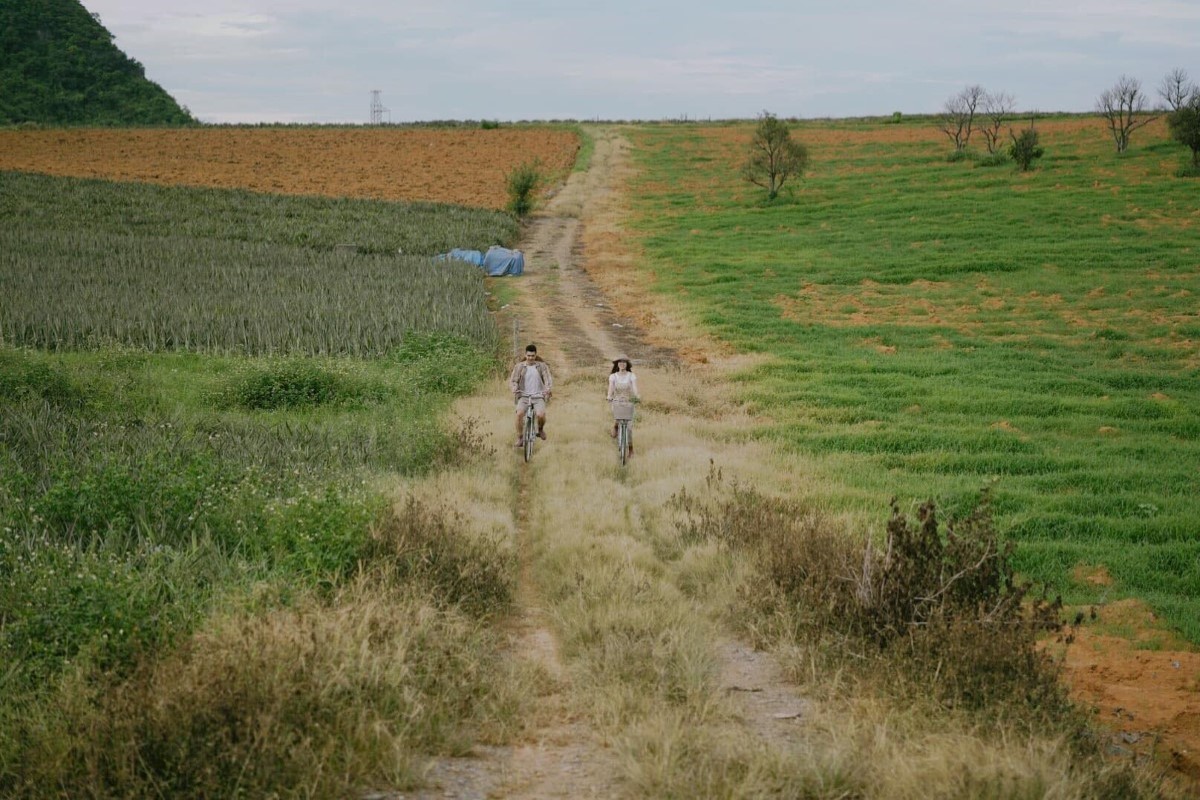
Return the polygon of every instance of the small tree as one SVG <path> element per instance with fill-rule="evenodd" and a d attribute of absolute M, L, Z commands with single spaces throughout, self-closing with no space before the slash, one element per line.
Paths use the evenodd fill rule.
<path fill-rule="evenodd" d="M 534 203 L 534 193 L 541 184 L 543 179 L 540 161 L 536 159 L 532 162 L 525 162 L 514 168 L 506 177 L 506 188 L 509 200 L 506 207 L 509 212 L 522 219 L 532 211 Z"/>
<path fill-rule="evenodd" d="M 1039 144 L 1039 137 L 1034 127 L 1034 123 L 1031 118 L 1030 126 L 1017 135 L 1010 130 L 1009 134 L 1012 141 L 1009 147 L 1010 155 L 1021 171 L 1028 171 L 1031 167 L 1033 162 L 1044 154 L 1044 150 Z"/>
<path fill-rule="evenodd" d="M 939 129 L 951 139 L 955 146 L 955 152 L 963 152 L 969 143 L 977 110 L 986 93 L 982 86 L 974 85 L 966 88 L 946 101 L 943 112 L 938 124 Z"/>
<path fill-rule="evenodd" d="M 989 154 L 997 154 L 1002 127 L 1007 119 L 1013 114 L 1015 102 L 1011 95 L 1004 93 L 986 93 L 982 99 L 982 111 L 986 124 L 980 129 L 985 138 L 986 146 Z"/>
<path fill-rule="evenodd" d="M 1160 115 L 1146 110 L 1146 95 L 1142 90 L 1141 83 L 1137 79 L 1122 75 L 1114 86 L 1102 93 L 1097 101 L 1097 110 L 1105 119 L 1113 136 L 1118 154 L 1127 150 L 1131 133 L 1135 130 L 1148 124 Z"/>
<path fill-rule="evenodd" d="M 758 123 L 751 141 L 750 154 L 742 172 L 744 179 L 767 190 L 769 200 L 774 200 L 788 179 L 801 176 L 808 163 L 808 150 L 803 144 L 792 140 L 788 126 L 766 110 L 758 118 Z"/>
<path fill-rule="evenodd" d="M 1173 138 L 1191 149 L 1192 153 L 1192 168 L 1200 171 L 1200 89 L 1194 89 L 1185 101 L 1168 116 L 1168 127 Z"/>

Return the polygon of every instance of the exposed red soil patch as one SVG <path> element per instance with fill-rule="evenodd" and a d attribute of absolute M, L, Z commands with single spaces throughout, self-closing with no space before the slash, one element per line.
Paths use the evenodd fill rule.
<path fill-rule="evenodd" d="M 1065 679 L 1075 700 L 1096 710 L 1096 722 L 1113 733 L 1112 753 L 1150 755 L 1163 759 L 1200 792 L 1200 653 L 1161 627 L 1154 613 L 1138 600 L 1121 600 L 1099 609 L 1097 619 L 1075 630 L 1073 640 L 1065 652 Z M 1085 577 L 1102 581 L 1108 576 L 1099 573 Z"/>
<path fill-rule="evenodd" d="M 537 158 L 549 174 L 563 177 L 573 166 L 580 142 L 575 132 L 548 127 L 480 129 L 310 128 L 251 128 L 0 130 L 0 169 L 65 176 L 247 190 L 269 193 L 438 202 L 497 209 L 506 204 L 505 177 L 515 166 Z"/>

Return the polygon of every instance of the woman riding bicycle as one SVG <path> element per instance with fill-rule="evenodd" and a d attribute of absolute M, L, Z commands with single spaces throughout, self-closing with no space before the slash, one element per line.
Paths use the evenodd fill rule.
<path fill-rule="evenodd" d="M 619 420 L 632 420 L 634 402 L 640 401 L 640 395 L 631 362 L 627 357 L 622 355 L 614 359 L 608 381 L 607 397 L 614 417 L 614 421 L 610 433 L 613 438 L 617 437 Z M 633 451 L 632 443 L 629 444 L 629 454 Z"/>

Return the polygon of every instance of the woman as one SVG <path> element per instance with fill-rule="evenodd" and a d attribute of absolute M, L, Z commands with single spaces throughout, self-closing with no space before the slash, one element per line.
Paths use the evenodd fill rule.
<path fill-rule="evenodd" d="M 612 367 L 608 381 L 607 399 L 610 403 L 614 419 L 610 434 L 614 439 L 617 435 L 618 427 L 617 419 L 632 419 L 632 404 L 640 400 L 636 377 L 633 372 L 631 362 L 626 356 L 620 356 L 612 362 Z M 630 444 L 630 453 L 634 450 Z"/>

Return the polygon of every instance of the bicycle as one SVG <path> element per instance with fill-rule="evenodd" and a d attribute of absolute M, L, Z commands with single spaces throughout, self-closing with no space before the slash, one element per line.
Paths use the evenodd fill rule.
<path fill-rule="evenodd" d="M 536 418 L 533 400 L 529 400 L 525 414 L 522 438 L 524 462 L 529 462 L 532 458 L 537 431 Z"/>
<path fill-rule="evenodd" d="M 632 439 L 631 420 L 617 420 L 618 429 L 617 442 L 619 459 L 621 466 L 626 466 L 631 451 Z"/>
<path fill-rule="evenodd" d="M 614 419 L 617 429 L 617 434 L 616 438 L 619 462 L 622 467 L 626 465 L 632 452 L 632 432 L 633 402 L 614 400 L 612 404 Z"/>

